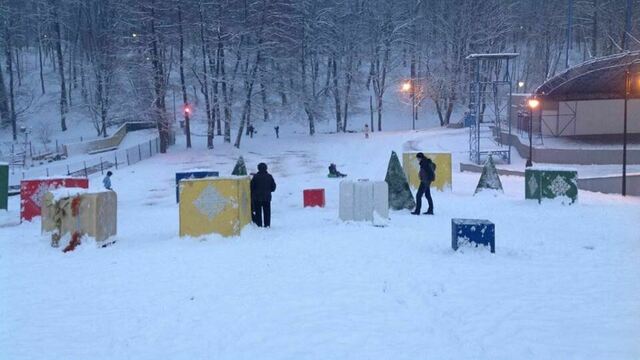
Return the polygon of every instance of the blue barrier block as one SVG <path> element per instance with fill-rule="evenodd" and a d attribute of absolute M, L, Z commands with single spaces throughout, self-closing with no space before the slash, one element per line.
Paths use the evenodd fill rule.
<path fill-rule="evenodd" d="M 475 116 L 472 114 L 467 113 L 467 114 L 464 115 L 463 120 L 464 127 L 468 127 L 475 126 Z"/>
<path fill-rule="evenodd" d="M 199 171 L 193 171 L 177 172 L 175 176 L 176 186 L 176 202 L 179 203 L 179 184 L 180 180 L 187 179 L 199 179 L 209 177 L 219 177 L 219 173 L 216 171 L 204 170 Z"/>
<path fill-rule="evenodd" d="M 476 244 L 476 247 L 479 244 L 490 246 L 491 253 L 495 253 L 495 225 L 491 222 L 487 220 L 471 219 L 452 219 L 451 223 L 452 225 L 452 249 L 457 250 L 460 242 L 471 242 Z"/>

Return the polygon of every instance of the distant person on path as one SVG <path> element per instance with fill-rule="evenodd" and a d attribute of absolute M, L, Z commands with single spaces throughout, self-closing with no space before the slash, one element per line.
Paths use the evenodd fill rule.
<path fill-rule="evenodd" d="M 109 170 L 103 180 L 103 184 L 106 190 L 113 190 L 111 184 L 111 177 L 113 173 L 110 171 Z"/>
<path fill-rule="evenodd" d="M 279 127 L 278 125 L 274 127 L 275 132 L 276 136 L 276 138 L 279 138 Z"/>
<path fill-rule="evenodd" d="M 423 194 L 426 198 L 429 206 L 427 211 L 423 214 L 433 215 L 433 203 L 430 191 L 431 184 L 435 179 L 435 172 L 436 166 L 431 159 L 427 158 L 422 152 L 416 153 L 416 157 L 420 162 L 420 168 L 419 172 L 420 184 L 416 196 L 416 206 L 415 211 L 411 213 L 415 215 L 420 215 Z"/>
<path fill-rule="evenodd" d="M 369 135 L 370 129 L 368 124 L 365 124 L 364 126 L 364 130 L 365 138 L 368 139 L 369 137 Z"/>
<path fill-rule="evenodd" d="M 336 165 L 333 163 L 331 163 L 329 167 L 329 173 L 328 177 L 345 177 L 348 175 L 339 172 L 337 169 Z"/>
<path fill-rule="evenodd" d="M 255 130 L 254 126 L 253 125 L 249 125 L 248 127 L 248 131 L 251 139 L 252 137 L 253 139 L 253 137 Z"/>
<path fill-rule="evenodd" d="M 255 212 L 254 221 L 259 227 L 270 227 L 271 213 L 271 207 L 270 205 L 272 197 L 271 193 L 276 190 L 276 184 L 272 175 L 267 172 L 267 165 L 261 162 L 258 166 L 258 173 L 253 176 L 250 183 L 253 211 Z M 263 213 L 264 215 L 264 222 L 263 219 Z"/>

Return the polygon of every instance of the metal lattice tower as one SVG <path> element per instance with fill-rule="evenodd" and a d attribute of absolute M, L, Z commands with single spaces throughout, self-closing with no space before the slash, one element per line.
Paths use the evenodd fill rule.
<path fill-rule="evenodd" d="M 499 53 L 495 54 L 470 54 L 466 59 L 471 62 L 471 82 L 469 88 L 469 115 L 472 119 L 469 134 L 469 148 L 470 160 L 479 165 L 490 155 L 494 155 L 494 159 L 502 159 L 505 163 L 510 163 L 511 157 L 511 146 L 509 140 L 504 141 L 505 134 L 509 139 L 511 135 L 511 107 L 512 81 L 510 73 L 510 60 L 518 56 L 518 53 Z"/>

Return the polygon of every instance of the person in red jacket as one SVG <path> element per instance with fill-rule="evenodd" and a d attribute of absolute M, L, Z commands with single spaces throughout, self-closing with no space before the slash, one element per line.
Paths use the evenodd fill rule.
<path fill-rule="evenodd" d="M 270 204 L 272 197 L 271 193 L 276 190 L 276 184 L 272 175 L 267 172 L 267 165 L 261 162 L 258 166 L 258 173 L 255 174 L 251 180 L 250 184 L 252 205 L 254 214 L 253 219 L 256 224 L 260 227 L 270 227 L 271 221 L 271 208 Z"/>

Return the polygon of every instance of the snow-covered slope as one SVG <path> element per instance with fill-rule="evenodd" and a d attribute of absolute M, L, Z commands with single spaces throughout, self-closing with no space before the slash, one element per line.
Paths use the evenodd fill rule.
<path fill-rule="evenodd" d="M 383 179 L 391 150 L 402 151 L 404 147 L 453 152 L 455 168 L 464 156 L 466 131 L 438 130 L 422 132 L 376 133 L 367 141 L 359 134 L 305 136 L 284 133 L 277 142 L 267 131 L 252 139 L 244 139 L 242 151 L 217 143 L 213 153 L 203 149 L 181 150 L 182 143 L 167 153 L 115 172 L 111 181 L 119 196 L 117 244 L 101 250 L 87 242 L 67 255 L 49 247 L 47 237 L 40 235 L 39 221 L 18 225 L 18 199 L 10 198 L 10 212 L 0 214 L 0 358 L 5 359 L 504 359 L 636 359 L 640 357 L 640 265 L 640 238 L 636 230 L 640 216 L 640 199 L 581 192 L 575 206 L 525 201 L 523 178 L 502 176 L 505 196 L 473 195 L 479 174 L 454 172 L 453 192 L 434 192 L 435 216 L 411 216 L 408 211 L 391 212 L 390 226 L 381 229 L 365 223 L 343 223 L 338 220 L 338 180 L 325 177 L 330 161 L 351 178 Z M 252 170 L 260 160 L 267 163 L 279 186 L 274 195 L 272 229 L 246 227 L 238 238 L 223 238 L 213 235 L 198 239 L 178 238 L 178 210 L 174 196 L 174 175 L 177 170 L 209 167 L 228 175 L 240 154 Z M 496 223 L 496 254 L 481 249 L 450 250 L 451 218 L 455 217 L 486 218 Z M 327 208 L 302 209 L 302 189 L 325 187 Z M 91 177 L 91 184 L 98 187 L 101 178 Z"/>

